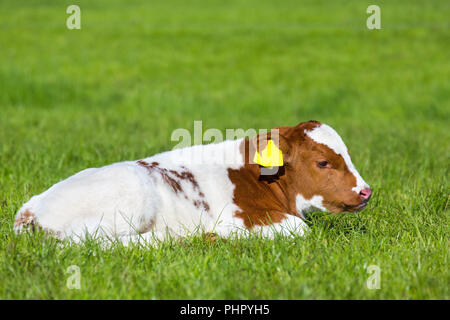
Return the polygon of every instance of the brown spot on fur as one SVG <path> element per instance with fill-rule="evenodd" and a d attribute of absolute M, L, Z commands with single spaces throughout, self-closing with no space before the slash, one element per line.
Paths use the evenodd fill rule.
<path fill-rule="evenodd" d="M 212 232 L 209 232 L 205 234 L 204 237 L 205 242 L 212 244 L 219 240 L 226 242 L 226 239 L 223 238 L 218 236 L 217 234 Z"/>
<path fill-rule="evenodd" d="M 307 136 L 305 132 L 312 130 L 322 123 L 315 121 L 308 121 L 293 127 L 278 127 L 279 133 L 279 148 L 283 151 L 284 165 L 277 174 L 268 178 L 261 179 L 259 165 L 250 162 L 257 147 L 260 150 L 271 136 L 270 132 L 266 137 L 258 136 L 252 139 L 247 139 L 243 141 L 240 148 L 244 161 L 244 166 L 239 169 L 228 169 L 229 178 L 235 186 L 233 198 L 234 203 L 242 210 L 235 212 L 235 216 L 242 218 L 246 227 L 250 228 L 254 225 L 265 225 L 280 222 L 289 214 L 299 216 L 296 207 L 296 197 L 299 193 L 306 199 L 310 199 L 315 195 L 321 195 L 324 199 L 323 204 L 332 212 L 351 211 L 352 207 L 360 203 L 360 197 L 352 189 L 356 184 L 356 178 L 348 169 L 342 156 L 338 155 L 327 146 L 316 142 Z M 319 159 L 325 159 L 332 164 L 334 170 L 322 170 L 316 166 Z"/>
<path fill-rule="evenodd" d="M 172 189 L 175 193 L 178 193 L 183 191 L 181 185 L 179 181 L 172 177 L 173 173 L 172 170 L 168 170 L 164 168 L 158 167 L 159 163 L 157 162 L 153 162 L 150 164 L 144 161 L 141 160 L 137 161 L 138 164 L 144 167 L 151 173 L 154 171 L 156 171 L 160 174 L 162 178 Z"/>
<path fill-rule="evenodd" d="M 201 200 L 194 200 L 193 202 L 194 206 L 198 208 L 202 208 L 206 211 L 209 211 L 210 207 L 209 206 L 206 202 L 207 201 Z"/>
<path fill-rule="evenodd" d="M 200 199 L 191 199 L 194 206 L 198 208 L 202 208 L 206 211 L 210 210 L 210 205 L 206 202 L 204 194 L 200 189 L 199 185 L 194 176 L 186 167 L 182 166 L 181 165 L 182 171 L 177 171 L 172 169 L 168 169 L 160 167 L 158 162 L 153 162 L 150 164 L 142 160 L 137 161 L 137 163 L 142 166 L 146 168 L 151 175 L 154 171 L 155 172 L 159 173 L 162 178 L 171 188 L 175 193 L 183 193 L 185 199 L 189 200 L 188 196 L 185 194 L 181 184 L 182 181 L 185 181 L 191 184 L 194 191 L 196 191 Z"/>
<path fill-rule="evenodd" d="M 138 231 L 139 233 L 143 234 L 152 230 L 154 225 L 154 220 L 152 220 L 142 226 Z"/>
<path fill-rule="evenodd" d="M 35 225 L 35 215 L 27 209 L 19 215 L 20 216 L 16 218 L 14 225 L 14 227 L 18 227 L 22 226 L 31 225 L 31 226 Z"/>
<path fill-rule="evenodd" d="M 35 216 L 32 212 L 27 209 L 19 215 L 16 219 L 14 223 L 14 227 L 24 229 L 29 229 L 33 232 L 37 232 L 42 231 L 47 235 L 52 235 L 56 237 L 61 237 L 61 233 L 60 232 L 56 232 L 48 228 L 45 228 L 40 225 L 37 221 Z"/>

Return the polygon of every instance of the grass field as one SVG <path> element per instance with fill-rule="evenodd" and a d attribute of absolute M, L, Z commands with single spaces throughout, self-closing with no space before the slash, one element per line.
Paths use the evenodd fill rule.
<path fill-rule="evenodd" d="M 448 1 L 267 1 L 259 0 L 235 1 L 98 1 L 3 0 L 0 4 L 0 299 L 182 299 L 450 299 L 449 265 L 450 65 L 450 6 Z M 174 147 L 169 135 L 176 128 L 192 129 L 194 120 L 203 120 L 203 128 L 269 128 L 281 125 L 293 125 L 313 118 L 333 126 L 342 136 L 362 177 L 375 189 L 369 208 L 358 214 L 329 215 L 317 213 L 311 215 L 311 233 L 307 238 L 265 240 L 257 238 L 207 244 L 200 237 L 164 244 L 157 248 L 121 247 L 103 250 L 95 243 L 61 248 L 55 240 L 36 235 L 15 235 L 12 230 L 14 216 L 21 204 L 60 180 L 83 169 L 143 157 Z M 81 30 L 66 29 L 66 6 L 75 3 L 81 7 Z M 366 26 L 368 4 L 380 5 L 382 30 L 369 31 Z M 81 290 L 70 290 L 66 285 L 68 266 L 80 266 Z M 380 290 L 367 289 L 368 265 L 380 266 L 381 274 Z"/>

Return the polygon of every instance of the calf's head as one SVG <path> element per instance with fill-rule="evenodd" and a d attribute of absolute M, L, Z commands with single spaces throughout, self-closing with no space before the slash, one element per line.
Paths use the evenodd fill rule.
<path fill-rule="evenodd" d="M 278 134 L 278 144 L 283 154 L 284 164 L 281 179 L 291 197 L 296 197 L 298 211 L 315 209 L 335 213 L 346 211 L 352 212 L 364 209 L 371 196 L 372 192 L 369 186 L 361 177 L 355 168 L 352 162 L 346 146 L 336 131 L 329 126 L 316 121 L 308 121 L 293 127 L 279 127 L 277 131 L 272 131 Z"/>

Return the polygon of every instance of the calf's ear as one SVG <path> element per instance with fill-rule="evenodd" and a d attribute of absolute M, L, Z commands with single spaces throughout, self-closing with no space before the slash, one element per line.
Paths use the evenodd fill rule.
<path fill-rule="evenodd" d="M 290 155 L 290 145 L 283 133 L 285 129 L 283 128 L 274 128 L 270 132 L 262 133 L 252 138 L 249 142 L 248 163 L 259 165 L 260 171 L 260 180 L 265 180 L 270 182 L 277 179 L 281 176 L 285 174 L 285 166 L 288 161 L 289 163 Z"/>

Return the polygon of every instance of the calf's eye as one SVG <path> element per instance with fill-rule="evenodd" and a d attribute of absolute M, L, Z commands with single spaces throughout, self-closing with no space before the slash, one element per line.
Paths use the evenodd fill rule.
<path fill-rule="evenodd" d="M 326 168 L 331 166 L 330 165 L 328 161 L 321 161 L 317 162 L 317 165 L 322 168 Z"/>

